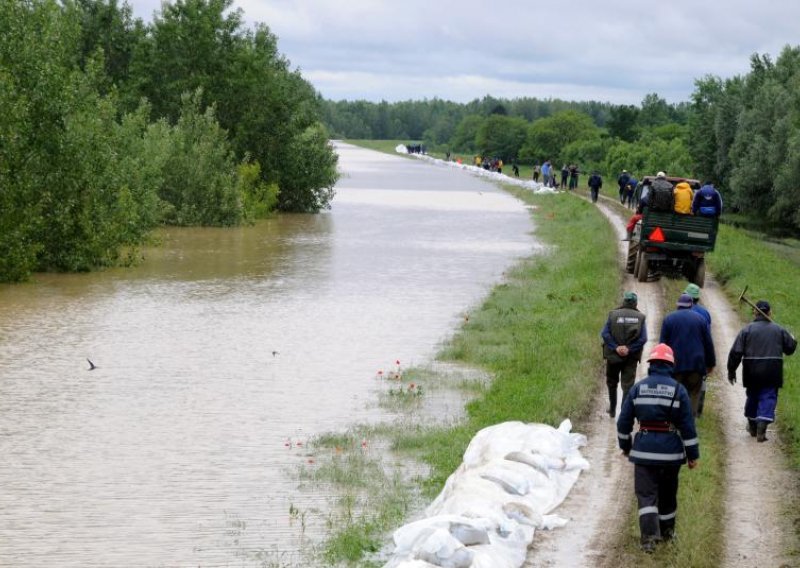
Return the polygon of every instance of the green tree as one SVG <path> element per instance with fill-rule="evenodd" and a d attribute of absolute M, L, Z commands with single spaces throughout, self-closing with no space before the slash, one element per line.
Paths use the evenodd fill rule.
<path fill-rule="evenodd" d="M 482 121 L 475 135 L 475 143 L 480 152 L 487 156 L 495 156 L 507 161 L 517 158 L 521 147 L 525 140 L 528 124 L 524 119 L 497 114 L 493 114 Z"/>
<path fill-rule="evenodd" d="M 569 110 L 558 113 L 552 116 L 536 121 L 529 127 L 526 141 L 520 152 L 521 156 L 525 161 L 560 160 L 563 149 L 569 144 L 576 141 L 600 137 L 600 131 L 589 116 L 581 112 Z"/>
<path fill-rule="evenodd" d="M 181 115 L 172 132 L 170 153 L 164 167 L 164 182 L 160 190 L 160 198 L 171 206 L 164 218 L 169 223 L 180 225 L 236 225 L 241 221 L 243 212 L 241 198 L 236 183 L 235 171 L 236 165 L 232 150 L 227 141 L 227 136 L 216 120 L 212 106 L 201 112 L 202 94 L 199 90 L 192 95 L 187 94 L 182 97 Z"/>
<path fill-rule="evenodd" d="M 455 151 L 468 153 L 477 151 L 476 138 L 478 131 L 482 124 L 484 119 L 480 116 L 476 115 L 470 115 L 463 118 L 456 127 L 454 135 L 451 141 L 451 146 Z"/>
<path fill-rule="evenodd" d="M 630 105 L 613 106 L 610 110 L 610 116 L 606 125 L 609 133 L 612 137 L 615 137 L 627 142 L 632 142 L 638 136 L 637 125 L 640 110 L 636 106 Z"/>
<path fill-rule="evenodd" d="M 333 187 L 338 177 L 336 169 L 337 157 L 330 147 L 327 131 L 320 123 L 307 128 L 293 138 L 288 148 L 291 159 L 285 166 L 286 181 L 282 184 L 279 198 L 282 210 L 316 212 L 329 207 L 335 193 Z M 296 180 L 296 185 L 292 185 L 292 180 Z M 308 188 L 314 188 L 311 192 Z"/>

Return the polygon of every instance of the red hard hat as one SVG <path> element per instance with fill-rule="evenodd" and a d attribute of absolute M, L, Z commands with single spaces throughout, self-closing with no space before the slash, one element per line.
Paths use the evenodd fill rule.
<path fill-rule="evenodd" d="M 667 362 L 674 365 L 675 361 L 673 351 L 667 344 L 661 343 L 653 347 L 647 360 L 649 362 L 657 360 Z"/>

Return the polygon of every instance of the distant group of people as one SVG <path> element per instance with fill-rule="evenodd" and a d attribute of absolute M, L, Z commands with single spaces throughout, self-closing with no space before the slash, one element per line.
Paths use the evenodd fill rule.
<path fill-rule="evenodd" d="M 573 164 L 564 164 L 560 171 L 560 180 L 559 182 L 558 172 L 550 160 L 546 160 L 543 164 L 534 164 L 532 175 L 533 181 L 538 183 L 541 178 L 541 183 L 546 187 L 550 187 L 556 189 L 564 189 L 573 190 L 577 188 L 579 179 L 580 171 L 577 165 Z"/>
<path fill-rule="evenodd" d="M 501 158 L 495 157 L 483 157 L 477 154 L 474 158 L 474 165 L 488 171 L 493 171 L 501 174 L 504 164 Z"/>
<path fill-rule="evenodd" d="M 408 154 L 427 154 L 426 146 L 422 144 L 407 144 L 406 147 Z"/>
<path fill-rule="evenodd" d="M 617 426 L 619 447 L 634 465 L 634 486 L 639 508 L 639 521 L 642 550 L 652 553 L 659 542 L 671 540 L 675 533 L 679 470 L 685 462 L 691 470 L 698 465 L 700 454 L 695 418 L 701 414 L 705 379 L 717 365 L 711 330 L 711 313 L 700 304 L 700 287 L 690 283 L 676 302 L 676 310 L 666 316 L 662 323 L 659 342 L 648 354 L 649 369 L 646 377 L 634 384 L 635 372 L 647 340 L 646 317 L 638 308 L 638 296 L 633 292 L 626 292 L 619 307 L 611 311 L 601 332 L 606 369 L 610 417 L 616 417 L 618 384 L 622 386 L 622 403 Z M 748 433 L 759 442 L 766 442 L 768 425 L 774 421 L 779 389 L 783 386 L 783 356 L 794 354 L 798 343 L 790 333 L 772 321 L 770 303 L 762 300 L 753 305 L 753 320 L 740 331 L 728 353 L 727 374 L 731 386 L 737 382 L 737 369 L 742 365 L 742 377 L 747 396 L 744 410 Z M 639 423 L 638 433 L 633 433 L 634 421 Z"/>

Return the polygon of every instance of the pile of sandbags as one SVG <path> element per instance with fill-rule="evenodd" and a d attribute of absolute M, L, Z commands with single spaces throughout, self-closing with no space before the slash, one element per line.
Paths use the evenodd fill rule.
<path fill-rule="evenodd" d="M 485 428 L 476 434 L 465 452 L 463 462 L 448 479 L 443 490 L 425 512 L 425 518 L 406 525 L 394 532 L 395 551 L 385 568 L 517 568 L 523 564 L 536 529 L 562 527 L 568 521 L 549 513 L 562 502 L 576 481 L 581 471 L 590 467 L 578 449 L 586 444 L 585 436 L 571 433 L 571 422 L 567 419 L 556 429 L 548 425 L 509 422 Z"/>

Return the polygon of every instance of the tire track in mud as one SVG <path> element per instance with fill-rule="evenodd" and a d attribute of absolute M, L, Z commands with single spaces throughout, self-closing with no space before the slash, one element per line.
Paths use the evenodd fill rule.
<path fill-rule="evenodd" d="M 582 451 L 592 467 L 583 473 L 565 501 L 554 513 L 569 519 L 567 526 L 562 529 L 537 532 L 524 567 L 593 567 L 602 565 L 610 545 L 615 539 L 615 530 L 609 530 L 609 524 L 615 527 L 628 516 L 632 504 L 633 482 L 630 465 L 618 449 L 615 420 L 607 414 L 608 401 L 604 373 L 595 379 L 600 382 L 598 399 L 584 432 L 588 439 L 588 446 Z M 658 337 L 663 316 L 660 286 L 636 281 L 635 276 L 625 273 L 622 289 L 635 291 L 639 297 L 638 307 L 647 317 L 648 342 L 643 353 L 648 353 Z M 604 204 L 597 203 L 598 208 L 609 220 L 619 237 L 618 254 L 623 273 L 627 254 L 627 233 L 617 214 Z M 646 364 L 640 364 L 637 370 L 637 381 L 646 374 Z M 600 331 L 598 327 L 598 346 L 600 342 Z M 617 306 L 608 306 L 609 311 Z"/>

